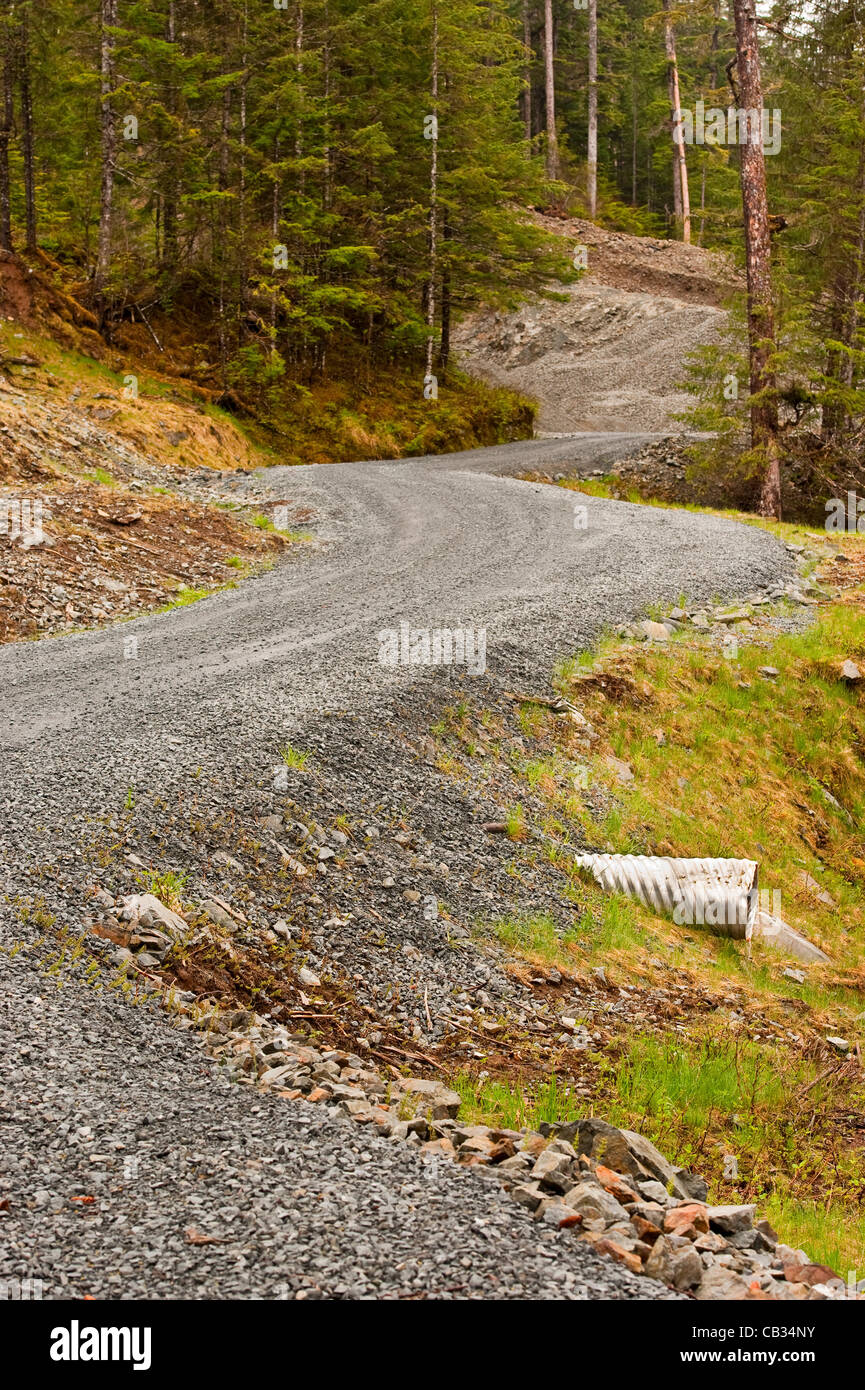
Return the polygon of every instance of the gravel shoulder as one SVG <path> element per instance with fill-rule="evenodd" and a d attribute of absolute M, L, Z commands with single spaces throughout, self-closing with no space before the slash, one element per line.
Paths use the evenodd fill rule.
<path fill-rule="evenodd" d="M 452 1164 L 425 1162 L 403 1144 L 360 1133 L 350 1120 L 330 1119 L 312 1105 L 296 1105 L 230 1084 L 218 1076 L 193 1039 L 174 1030 L 150 1008 L 95 994 L 81 979 L 48 977 L 36 968 L 37 953 L 4 957 L 0 1012 L 5 1060 L 0 1115 L 3 1137 L 2 1192 L 10 1207 L 3 1220 L 2 1279 L 41 1280 L 43 1298 L 148 1299 L 228 1299 L 367 1298 L 624 1299 L 673 1296 L 662 1286 L 632 1275 L 562 1233 L 538 1228 L 496 1185 Z"/>

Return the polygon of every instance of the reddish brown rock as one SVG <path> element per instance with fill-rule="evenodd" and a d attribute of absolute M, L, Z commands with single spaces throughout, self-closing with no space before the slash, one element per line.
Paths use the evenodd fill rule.
<path fill-rule="evenodd" d="M 631 1217 L 631 1223 L 638 1238 L 648 1245 L 652 1245 L 661 1233 L 660 1229 L 644 1218 L 640 1216 L 635 1215 Z"/>
<path fill-rule="evenodd" d="M 824 1284 L 833 1281 L 843 1282 L 833 1270 L 826 1266 L 815 1264 L 788 1263 L 784 1267 L 784 1276 L 788 1283 L 801 1283 L 812 1287 L 818 1284 Z"/>
<path fill-rule="evenodd" d="M 626 1250 L 611 1238 L 602 1237 L 594 1242 L 595 1249 L 600 1253 L 608 1255 L 625 1265 L 633 1273 L 638 1274 L 642 1272 L 642 1262 L 637 1254 Z"/>
<path fill-rule="evenodd" d="M 664 1231 L 669 1234 L 674 1234 L 693 1240 L 709 1231 L 709 1222 L 706 1206 L 697 1202 L 683 1204 L 666 1211 L 664 1219 Z"/>
<path fill-rule="evenodd" d="M 634 1187 L 619 1174 L 599 1163 L 594 1173 L 601 1185 L 621 1203 L 630 1203 L 636 1200 L 638 1195 Z"/>

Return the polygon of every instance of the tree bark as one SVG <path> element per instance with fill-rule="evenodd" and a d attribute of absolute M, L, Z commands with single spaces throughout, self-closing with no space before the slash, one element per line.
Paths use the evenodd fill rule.
<path fill-rule="evenodd" d="M 531 27 L 529 8 L 529 0 L 523 0 L 522 5 L 523 40 L 525 51 L 525 64 L 523 73 L 524 85 L 522 96 L 524 129 L 527 143 L 531 147 L 532 135 L 532 106 L 531 73 L 532 50 Z"/>
<path fill-rule="evenodd" d="M 27 251 L 35 251 L 37 243 L 34 152 L 33 115 L 32 96 L 30 78 L 30 5 L 28 0 L 21 8 L 19 55 L 18 53 L 21 115 L 21 143 L 25 196 L 25 242 Z"/>
<path fill-rule="evenodd" d="M 685 243 L 690 243 L 691 237 L 690 206 L 687 167 L 680 108 L 680 92 L 674 29 L 669 18 L 670 0 L 664 0 L 665 18 L 665 43 L 674 153 L 674 205 L 677 222 L 681 220 L 682 238 Z"/>
<path fill-rule="evenodd" d="M 760 497 L 760 514 L 781 519 L 781 495 L 776 380 L 772 361 L 775 350 L 774 308 L 772 291 L 770 235 L 761 119 L 758 115 L 758 130 L 749 130 L 745 143 L 740 145 L 740 181 L 742 198 L 747 277 L 752 447 L 762 452 L 764 460 Z M 755 5 L 755 0 L 734 0 L 738 83 L 737 103 L 743 110 L 762 113 L 763 103 Z"/>
<path fill-rule="evenodd" d="M 865 251 L 865 143 L 860 147 L 856 183 L 859 203 L 855 245 L 846 255 L 835 277 L 828 336 L 844 346 L 828 351 L 825 375 L 847 389 L 853 385 L 854 365 L 851 350 L 855 343 L 861 294 Z M 848 414 L 841 400 L 825 403 L 822 410 L 821 438 L 825 441 L 842 439 L 848 426 Z M 833 239 L 843 247 L 847 237 L 838 229 Z M 865 90 L 860 115 L 861 122 L 865 127 Z"/>
<path fill-rule="evenodd" d="M 594 221 L 597 211 L 597 146 L 598 124 L 598 45 L 597 0 L 589 0 L 588 17 L 588 124 L 587 177 L 589 218 Z"/>
<path fill-rule="evenodd" d="M 432 58 L 431 91 L 434 122 L 432 132 L 429 195 L 429 252 L 426 314 L 428 331 L 425 373 L 426 380 L 432 378 L 435 329 L 436 301 L 435 288 L 437 271 L 438 173 L 438 134 L 437 127 L 439 84 L 439 40 L 437 0 L 432 1 Z"/>
<path fill-rule="evenodd" d="M 295 46 L 297 83 L 299 98 L 299 110 L 295 143 L 295 155 L 298 163 L 303 159 L 304 149 L 302 113 L 304 98 L 304 9 L 302 1 L 297 5 Z M 301 169 L 299 173 L 299 187 L 302 195 L 305 191 L 305 171 Z"/>
<path fill-rule="evenodd" d="M 7 26 L 9 18 L 4 5 L 4 30 L 5 44 L 2 65 L 2 103 L 0 107 L 0 249 L 9 251 L 13 249 L 11 226 L 11 193 L 9 163 L 9 150 L 13 127 L 13 90 L 14 74 L 13 70 L 12 33 Z"/>
<path fill-rule="evenodd" d="M 246 309 L 248 301 L 247 246 L 247 113 L 249 52 L 248 47 L 248 2 L 244 0 L 241 31 L 241 77 L 239 91 L 239 173 L 238 202 L 238 301 L 242 311 Z"/>
<path fill-rule="evenodd" d="M 452 308 L 451 271 L 449 261 L 445 258 L 441 278 L 441 323 L 439 353 L 440 367 L 443 381 L 448 368 L 450 352 Z M 451 226 L 445 209 L 442 230 L 442 248 L 447 258 L 447 245 L 451 235 Z"/>
<path fill-rule="evenodd" d="M 556 125 L 554 54 L 554 30 L 552 8 L 552 0 L 545 0 L 544 11 L 545 102 L 547 148 L 546 146 L 546 170 L 548 178 L 557 180 L 559 172 L 559 164 Z"/>
<path fill-rule="evenodd" d="M 171 137 L 171 145 L 163 175 L 164 186 L 162 196 L 162 247 L 161 264 L 169 282 L 175 277 L 178 260 L 178 227 L 179 185 L 176 150 L 176 130 Z M 176 21 L 174 0 L 169 0 L 165 33 L 166 41 L 172 46 L 176 45 Z M 165 106 L 176 120 L 178 107 L 176 82 L 169 80 L 165 94 Z"/>
<path fill-rule="evenodd" d="M 331 90 L 331 47 L 328 2 L 325 0 L 324 9 L 324 18 L 325 32 L 323 50 L 323 91 L 324 111 L 323 115 L 324 133 L 324 141 L 322 155 L 324 170 L 324 209 L 329 210 L 332 204 L 333 184 L 333 152 L 331 146 L 330 106 Z M 436 47 L 436 65 L 437 63 L 437 45 Z M 437 13 L 435 20 L 437 26 Z"/>
<path fill-rule="evenodd" d="M 631 171 L 632 195 L 632 206 L 637 207 L 638 177 L 638 104 L 637 65 L 635 59 L 632 77 L 632 148 Z"/>
<path fill-rule="evenodd" d="M 113 104 L 115 41 L 113 31 L 117 23 L 117 0 L 101 0 L 100 65 L 101 127 L 101 165 L 100 218 L 96 267 L 94 277 L 94 292 L 98 300 L 102 297 L 110 265 L 115 161 L 116 155 L 116 118 Z"/>

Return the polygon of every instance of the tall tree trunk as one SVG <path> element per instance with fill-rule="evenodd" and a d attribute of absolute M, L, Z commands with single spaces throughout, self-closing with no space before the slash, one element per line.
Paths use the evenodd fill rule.
<path fill-rule="evenodd" d="M 324 170 L 324 209 L 329 210 L 332 204 L 333 182 L 333 154 L 331 146 L 330 106 L 331 88 L 331 41 L 329 19 L 329 5 L 325 0 L 324 11 L 325 34 L 323 52 L 324 143 L 322 154 Z"/>
<path fill-rule="evenodd" d="M 441 326 L 439 356 L 442 378 L 444 379 L 449 363 L 451 332 L 452 304 L 451 283 L 451 271 L 449 262 L 445 259 L 441 279 Z M 442 235 L 443 251 L 447 252 L 447 244 L 451 235 L 451 227 L 446 208 L 443 215 Z"/>
<path fill-rule="evenodd" d="M 176 130 L 171 136 L 171 145 L 163 175 L 164 184 L 162 198 L 162 266 L 170 282 L 175 276 L 178 259 L 178 175 L 176 151 Z M 165 34 L 167 43 L 174 46 L 176 42 L 175 0 L 169 0 Z M 172 80 L 167 85 L 165 96 L 166 107 L 173 117 L 177 117 L 177 84 Z"/>
<path fill-rule="evenodd" d="M 222 382 L 225 387 L 227 380 L 228 347 L 226 323 L 226 294 L 225 279 L 227 221 L 224 198 L 218 201 L 217 226 L 218 243 L 217 254 L 219 273 L 218 306 L 218 337 Z M 230 85 L 225 85 L 222 96 L 219 162 L 218 169 L 218 185 L 220 192 L 225 192 L 229 186 L 230 163 L 230 136 L 232 93 Z"/>
<path fill-rule="evenodd" d="M 13 85 L 14 81 L 12 41 L 11 31 L 7 26 L 9 18 L 5 5 L 3 16 L 5 41 L 0 78 L 2 85 L 2 101 L 0 105 L 0 249 L 9 251 L 13 250 L 11 227 L 11 193 L 9 163 L 9 150 L 13 126 Z"/>
<path fill-rule="evenodd" d="M 707 175 L 707 168 L 704 160 L 701 171 L 700 202 L 700 220 L 697 244 L 702 245 L 705 221 L 705 207 Z"/>
<path fill-rule="evenodd" d="M 589 218 L 594 220 L 597 210 L 597 145 L 598 123 L 598 45 L 597 0 L 588 0 L 588 126 L 587 173 Z"/>
<path fill-rule="evenodd" d="M 832 341 L 840 343 L 844 340 L 851 292 L 850 265 L 846 260 L 836 273 L 832 289 L 832 298 L 828 324 L 828 336 Z M 821 438 L 826 442 L 839 439 L 843 435 L 846 418 L 846 413 L 841 400 L 833 399 L 823 405 L 821 423 Z M 829 349 L 826 358 L 825 374 L 828 379 L 840 386 L 843 380 L 843 362 L 846 355 L 840 346 Z"/>
<path fill-rule="evenodd" d="M 301 0 L 297 7 L 296 18 L 295 45 L 296 61 L 295 65 L 299 98 L 299 110 L 295 143 L 295 155 L 298 162 L 303 158 L 304 150 L 302 113 L 304 100 L 304 63 L 303 59 L 304 47 L 304 7 Z M 299 187 L 302 195 L 305 190 L 305 171 L 301 170 L 299 174 Z"/>
<path fill-rule="evenodd" d="M 246 249 L 247 235 L 247 213 L 246 202 L 247 180 L 247 144 L 248 46 L 248 4 L 244 1 L 241 36 L 241 77 L 239 95 L 239 179 L 238 202 L 238 266 L 239 278 L 238 301 L 241 309 L 245 310 L 248 300 L 248 282 Z"/>
<path fill-rule="evenodd" d="M 544 0 L 544 45 L 546 137 L 547 141 L 546 156 L 546 170 L 548 178 L 557 180 L 559 173 L 559 166 L 556 124 L 554 53 L 554 29 L 552 9 L 552 0 Z"/>
<path fill-rule="evenodd" d="M 720 19 L 721 9 L 720 0 L 714 0 L 713 11 L 715 21 L 710 45 L 711 63 L 711 86 L 713 91 L 717 88 L 718 78 L 718 50 L 720 35 Z M 700 216 L 700 224 L 698 238 L 698 245 L 702 245 L 705 225 L 705 212 L 707 177 L 707 163 L 705 153 L 702 158 L 701 179 Z"/>
<path fill-rule="evenodd" d="M 274 172 L 271 205 L 271 226 L 272 248 L 279 244 L 279 229 L 281 209 L 281 196 L 282 182 L 279 170 L 281 150 L 279 105 L 277 101 L 277 128 L 274 138 L 273 158 Z M 277 293 L 275 285 L 271 295 L 271 335 L 270 352 L 271 360 L 276 356 Z M 273 270 L 275 270 L 275 249 L 271 250 L 274 260 Z"/>
<path fill-rule="evenodd" d="M 681 175 L 678 160 L 674 157 L 672 169 L 673 193 L 673 210 L 674 232 L 677 233 L 682 223 L 682 208 Z M 666 222 L 669 226 L 669 216 Z"/>
<path fill-rule="evenodd" d="M 19 70 L 21 117 L 21 143 L 25 196 L 25 239 L 27 251 L 35 251 L 37 242 L 33 118 L 32 93 L 30 79 L 30 0 L 26 0 L 21 10 L 19 52 L 18 56 Z"/>
<path fill-rule="evenodd" d="M 523 120 L 527 144 L 531 147 L 532 135 L 532 106 L 531 73 L 532 50 L 531 27 L 529 7 L 529 0 L 522 0 L 523 41 L 525 52 L 525 63 L 523 73 L 524 86 L 522 96 Z"/>
<path fill-rule="evenodd" d="M 97 299 L 101 299 L 110 266 L 115 161 L 116 155 L 116 118 L 113 104 L 115 41 L 113 30 L 117 24 L 117 0 L 101 0 L 100 65 L 101 127 L 101 167 L 100 218 L 96 267 L 94 277 L 94 291 Z"/>
<path fill-rule="evenodd" d="M 678 186 L 678 198 L 675 205 L 676 217 L 681 220 L 683 242 L 691 243 L 690 206 L 687 166 L 680 106 L 679 80 L 674 31 L 669 16 L 671 0 L 664 0 L 665 20 L 665 44 L 667 63 L 669 97 L 671 110 L 672 133 L 674 152 L 674 194 Z"/>
<path fill-rule="evenodd" d="M 781 495 L 776 384 L 772 360 L 775 350 L 775 336 L 771 270 L 771 249 L 761 117 L 763 102 L 755 6 L 755 0 L 734 0 L 738 83 L 737 104 L 744 110 L 757 112 L 758 129 L 749 131 L 745 143 L 740 145 L 740 171 L 747 273 L 750 389 L 753 400 L 751 407 L 751 446 L 761 450 L 765 459 L 761 481 L 760 510 L 762 515 L 781 518 Z"/>
<path fill-rule="evenodd" d="M 632 206 L 637 207 L 638 175 L 638 101 L 637 66 L 635 58 L 632 76 L 632 158 L 631 162 Z"/>
<path fill-rule="evenodd" d="M 855 344 L 858 322 L 865 254 L 865 143 L 860 146 L 856 183 L 859 206 L 855 245 L 847 252 L 835 278 L 828 336 L 843 345 L 828 351 L 825 376 L 848 389 L 853 385 L 854 365 L 851 350 Z M 842 438 L 847 428 L 848 415 L 842 401 L 832 401 L 822 407 L 821 437 L 825 441 Z M 840 229 L 832 240 L 844 247 L 849 237 Z M 865 89 L 859 118 L 865 126 Z"/>
<path fill-rule="evenodd" d="M 845 328 L 844 342 L 850 347 L 854 347 L 863 291 L 863 274 L 865 274 L 865 145 L 860 148 L 859 165 L 859 210 L 857 240 L 848 316 Z M 847 387 L 853 386 L 854 366 L 852 355 L 847 353 L 843 367 L 843 379 Z"/>
<path fill-rule="evenodd" d="M 435 290 L 437 270 L 438 172 L 438 132 L 437 128 L 439 84 L 439 40 L 437 0 L 432 1 L 432 63 L 431 88 L 433 121 L 429 189 L 429 264 L 426 313 L 428 332 L 425 374 L 427 381 L 432 377 L 436 305 Z"/>

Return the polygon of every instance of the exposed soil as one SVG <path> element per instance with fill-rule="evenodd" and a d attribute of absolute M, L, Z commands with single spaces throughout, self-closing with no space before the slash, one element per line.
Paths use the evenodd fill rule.
<path fill-rule="evenodd" d="M 176 475 L 130 447 L 74 406 L 52 405 L 8 386 L 0 394 L 0 641 L 72 630 L 152 610 L 197 591 L 220 586 L 281 555 L 291 544 L 285 535 L 250 524 L 248 513 L 232 500 L 233 511 L 180 495 L 170 486 Z M 291 526 L 309 518 L 309 510 L 285 505 L 285 519 Z M 220 495 L 221 476 L 208 470 L 204 496 Z"/>
<path fill-rule="evenodd" d="M 721 308 L 741 283 L 734 268 L 722 254 L 677 241 L 635 236 L 605 229 L 579 218 L 567 219 L 539 216 L 537 220 L 548 231 L 563 235 L 588 248 L 588 279 L 595 283 L 622 290 L 643 293 Z"/>

